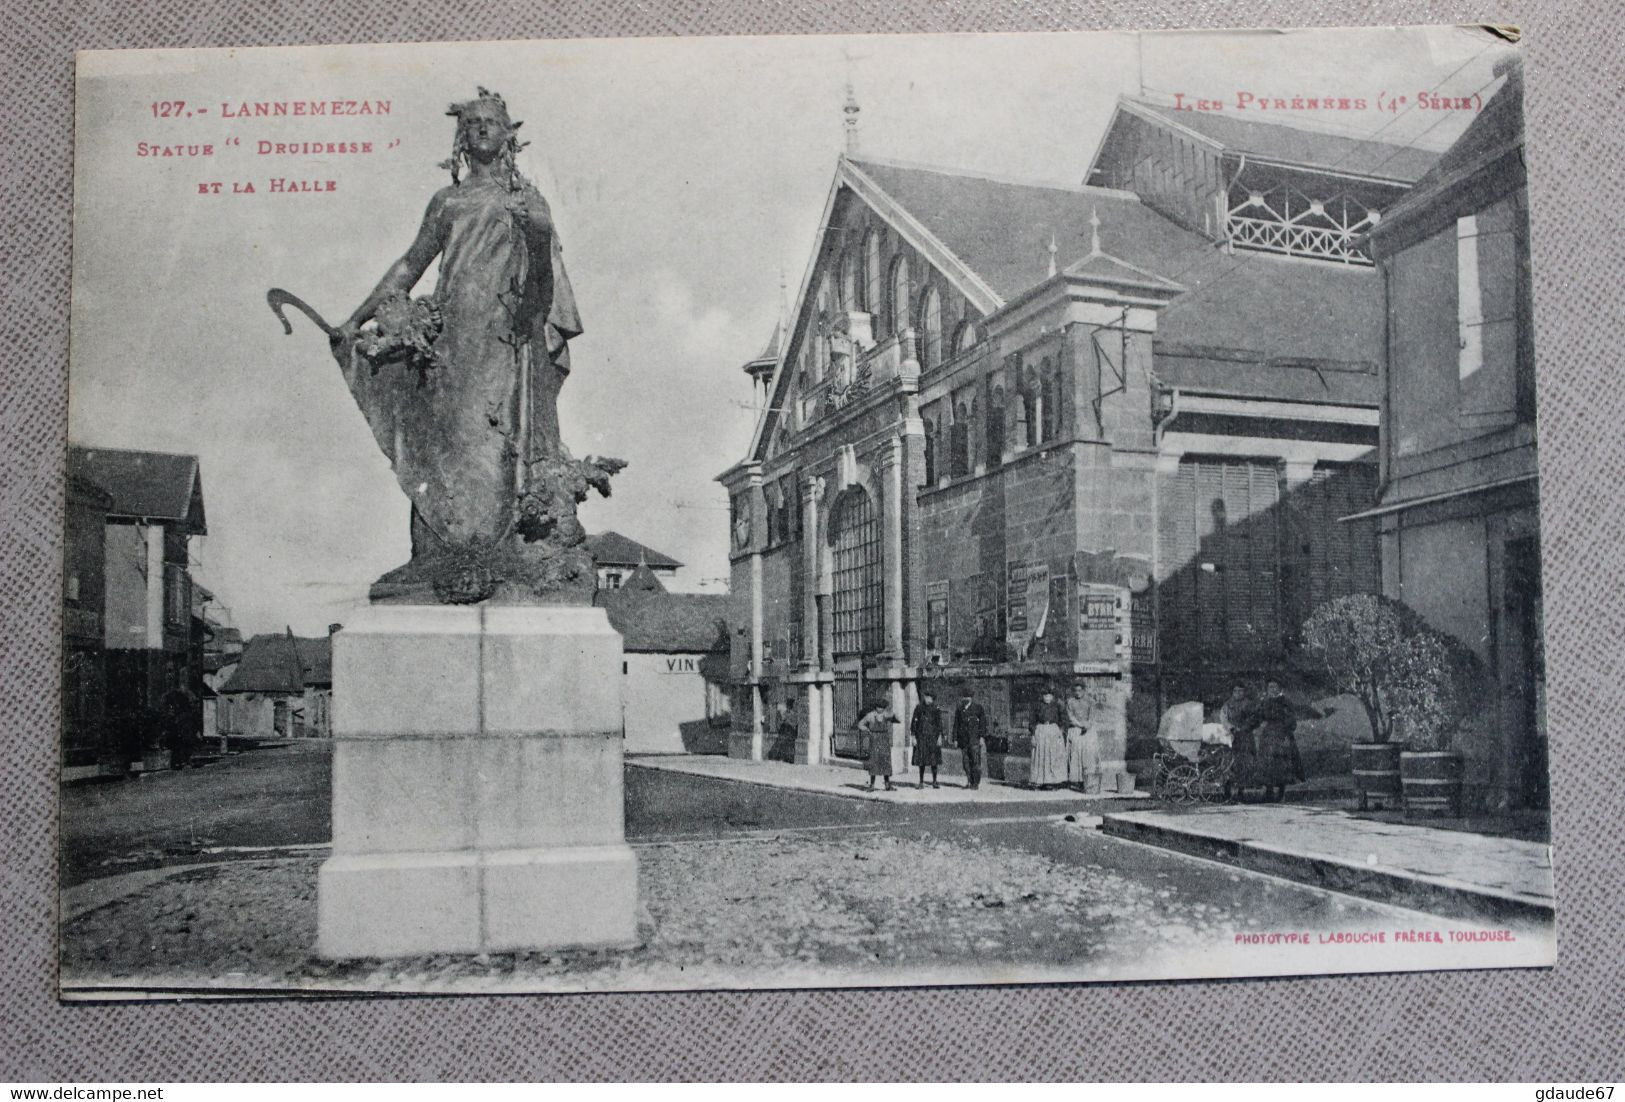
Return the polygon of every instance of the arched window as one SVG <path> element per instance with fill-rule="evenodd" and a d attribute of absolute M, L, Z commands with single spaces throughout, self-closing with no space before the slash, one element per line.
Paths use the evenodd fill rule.
<path fill-rule="evenodd" d="M 834 505 L 831 523 L 831 539 L 833 555 L 833 642 L 836 655 L 877 654 L 883 646 L 883 590 L 880 527 L 870 495 L 861 488 L 853 486 L 843 493 Z"/>
<path fill-rule="evenodd" d="M 1002 460 L 1004 450 L 1006 406 L 1003 386 L 995 384 L 990 387 L 986 429 L 987 449 L 987 464 L 989 468 L 997 466 Z"/>
<path fill-rule="evenodd" d="M 860 310 L 859 301 L 859 259 L 855 251 L 849 249 L 842 254 L 840 262 L 840 309 L 845 312 Z"/>
<path fill-rule="evenodd" d="M 833 319 L 830 303 L 829 279 L 827 273 L 820 278 L 815 298 L 815 310 L 811 335 L 814 345 L 813 360 L 814 382 L 819 382 L 827 376 L 829 365 L 829 345 L 828 336 Z"/>
<path fill-rule="evenodd" d="M 893 261 L 891 269 L 889 307 L 890 333 L 900 337 L 908 327 L 912 297 L 910 291 L 911 286 L 907 259 L 906 255 L 900 253 Z"/>
<path fill-rule="evenodd" d="M 1042 407 L 1041 430 L 1041 440 L 1046 443 L 1059 440 L 1061 436 L 1062 406 L 1062 396 L 1061 373 L 1059 361 L 1045 358 L 1041 366 L 1041 403 Z"/>
<path fill-rule="evenodd" d="M 922 369 L 928 370 L 937 366 L 942 362 L 942 315 L 940 295 L 934 286 L 928 286 L 922 300 L 920 314 L 921 347 L 920 352 Z"/>
<path fill-rule="evenodd" d="M 1021 379 L 1019 419 L 1021 431 L 1018 441 L 1022 447 L 1034 447 L 1040 442 L 1042 402 L 1040 380 L 1036 371 L 1030 366 L 1022 370 Z"/>
<path fill-rule="evenodd" d="M 967 352 L 977 344 L 978 335 L 975 323 L 972 319 L 966 318 L 961 323 L 954 337 L 953 350 L 955 354 Z"/>
<path fill-rule="evenodd" d="M 965 426 L 965 433 L 968 473 L 975 473 L 978 460 L 978 426 L 981 413 L 977 397 L 973 395 L 969 400 L 968 415 Z"/>
<path fill-rule="evenodd" d="M 864 277 L 862 283 L 862 302 L 861 309 L 872 313 L 878 310 L 881 303 L 882 248 L 879 230 L 871 229 L 866 235 L 864 241 Z"/>
<path fill-rule="evenodd" d="M 937 479 L 937 434 L 938 432 L 936 414 L 928 414 L 923 418 L 924 432 L 924 471 L 923 484 L 927 487 L 935 486 Z"/>
<path fill-rule="evenodd" d="M 971 473 L 972 467 L 970 428 L 973 415 L 971 403 L 966 396 L 961 396 L 955 403 L 953 409 L 953 420 L 950 432 L 950 476 L 956 478 L 965 476 Z"/>

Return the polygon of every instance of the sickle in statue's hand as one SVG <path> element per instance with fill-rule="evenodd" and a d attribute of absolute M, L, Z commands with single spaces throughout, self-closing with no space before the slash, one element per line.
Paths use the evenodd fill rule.
<path fill-rule="evenodd" d="M 293 331 L 292 324 L 285 314 L 284 307 L 291 306 L 303 313 L 328 336 L 330 340 L 340 340 L 342 335 L 311 307 L 300 298 L 280 288 L 273 288 L 267 292 L 267 303 L 283 325 L 286 335 L 291 335 Z"/>

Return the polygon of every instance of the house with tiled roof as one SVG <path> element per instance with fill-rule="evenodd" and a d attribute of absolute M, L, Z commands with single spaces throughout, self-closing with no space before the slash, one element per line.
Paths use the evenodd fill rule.
<path fill-rule="evenodd" d="M 894 767 L 907 768 L 904 723 L 923 683 L 940 678 L 968 687 L 988 710 L 1018 776 L 1032 707 L 1045 684 L 1082 679 L 1113 732 L 1105 769 L 1122 771 L 1128 725 L 1153 730 L 1164 703 L 1215 696 L 1221 684 L 1279 669 L 1305 616 L 1329 596 L 1380 588 L 1375 523 L 1337 521 L 1376 502 L 1384 293 L 1362 238 L 1436 158 L 1426 151 L 1243 118 L 1210 119 L 1125 96 L 1097 144 L 1083 184 L 1035 182 L 848 154 L 838 158 L 809 264 L 784 322 L 770 373 L 757 358 L 744 367 L 754 380 L 771 374 L 748 455 L 718 478 L 730 493 L 732 623 L 745 631 L 733 650 L 733 754 L 812 761 L 856 759 L 862 749 L 853 726 L 867 703 L 888 699 L 894 713 Z M 793 716 L 794 746 L 775 737 L 781 701 Z"/>
<path fill-rule="evenodd" d="M 288 627 L 281 633 L 258 634 L 249 639 L 229 677 L 218 687 L 217 722 L 219 733 L 231 739 L 331 738 L 332 674 L 332 636 L 340 627 L 332 624 L 326 636 L 314 638 L 295 636 Z"/>
<path fill-rule="evenodd" d="M 726 753 L 729 724 L 728 658 L 730 647 L 727 595 L 668 592 L 652 568 L 646 563 L 636 566 L 620 589 L 599 589 L 594 602 L 605 609 L 612 627 L 623 636 L 623 653 L 625 749 L 630 753 Z"/>
<path fill-rule="evenodd" d="M 100 524 L 70 523 L 67 529 L 67 589 L 75 630 L 99 635 L 98 677 L 104 688 L 102 735 L 93 745 L 77 737 L 65 743 L 65 769 L 76 775 L 86 772 L 121 772 L 159 738 L 148 718 L 176 694 L 185 694 L 196 706 L 196 730 L 202 728 L 202 649 L 204 637 L 194 613 L 190 540 L 208 534 L 200 467 L 197 456 L 149 451 L 71 446 L 67 466 L 70 487 L 81 487 L 70 495 L 70 519 L 85 515 L 80 507 L 94 496 Z M 100 576 L 93 579 L 77 566 L 94 562 Z M 99 551 L 87 555 L 82 542 L 100 541 Z"/>
<path fill-rule="evenodd" d="M 600 589 L 618 589 L 640 565 L 645 566 L 659 578 L 672 580 L 684 563 L 613 530 L 587 536 L 586 545 L 594 557 Z"/>

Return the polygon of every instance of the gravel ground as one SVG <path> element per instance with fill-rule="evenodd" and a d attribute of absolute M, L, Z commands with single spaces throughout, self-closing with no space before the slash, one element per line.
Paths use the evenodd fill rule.
<path fill-rule="evenodd" d="M 186 870 L 73 920 L 63 926 L 63 985 L 347 991 L 593 990 L 739 986 L 743 976 L 757 986 L 1100 978 L 1133 973 L 1132 962 L 1188 956 L 1259 920 L 1175 890 L 1167 880 L 1145 883 L 1098 865 L 1060 864 L 1045 855 L 959 837 L 866 834 L 843 837 L 782 835 L 767 838 L 640 845 L 639 849 L 644 945 L 637 950 L 435 957 L 390 961 L 327 962 L 313 958 L 317 857 L 238 862 Z M 1038 830 L 1074 830 L 1054 823 Z"/>

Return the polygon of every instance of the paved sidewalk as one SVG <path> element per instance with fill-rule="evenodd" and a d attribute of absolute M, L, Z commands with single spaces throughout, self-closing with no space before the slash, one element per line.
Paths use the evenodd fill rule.
<path fill-rule="evenodd" d="M 1226 805 L 1177 810 L 1112 811 L 1105 814 L 1101 830 L 1110 835 L 1201 856 L 1329 889 L 1439 914 L 1550 923 L 1554 916 L 1554 896 L 1550 846 L 1542 843 L 1363 818 L 1337 809 L 1283 805 Z"/>
<path fill-rule="evenodd" d="M 1089 795 L 1067 789 L 1033 790 L 984 779 L 979 790 L 963 788 L 963 777 L 943 778 L 941 788 L 919 788 L 917 772 L 892 778 L 897 790 L 889 792 L 880 787 L 870 792 L 867 788 L 868 776 L 863 770 L 839 765 L 809 765 L 770 761 L 756 761 L 716 756 L 627 756 L 626 764 L 631 766 L 849 798 L 904 804 L 1000 804 L 1117 801 L 1147 799 L 1146 793 Z"/>

